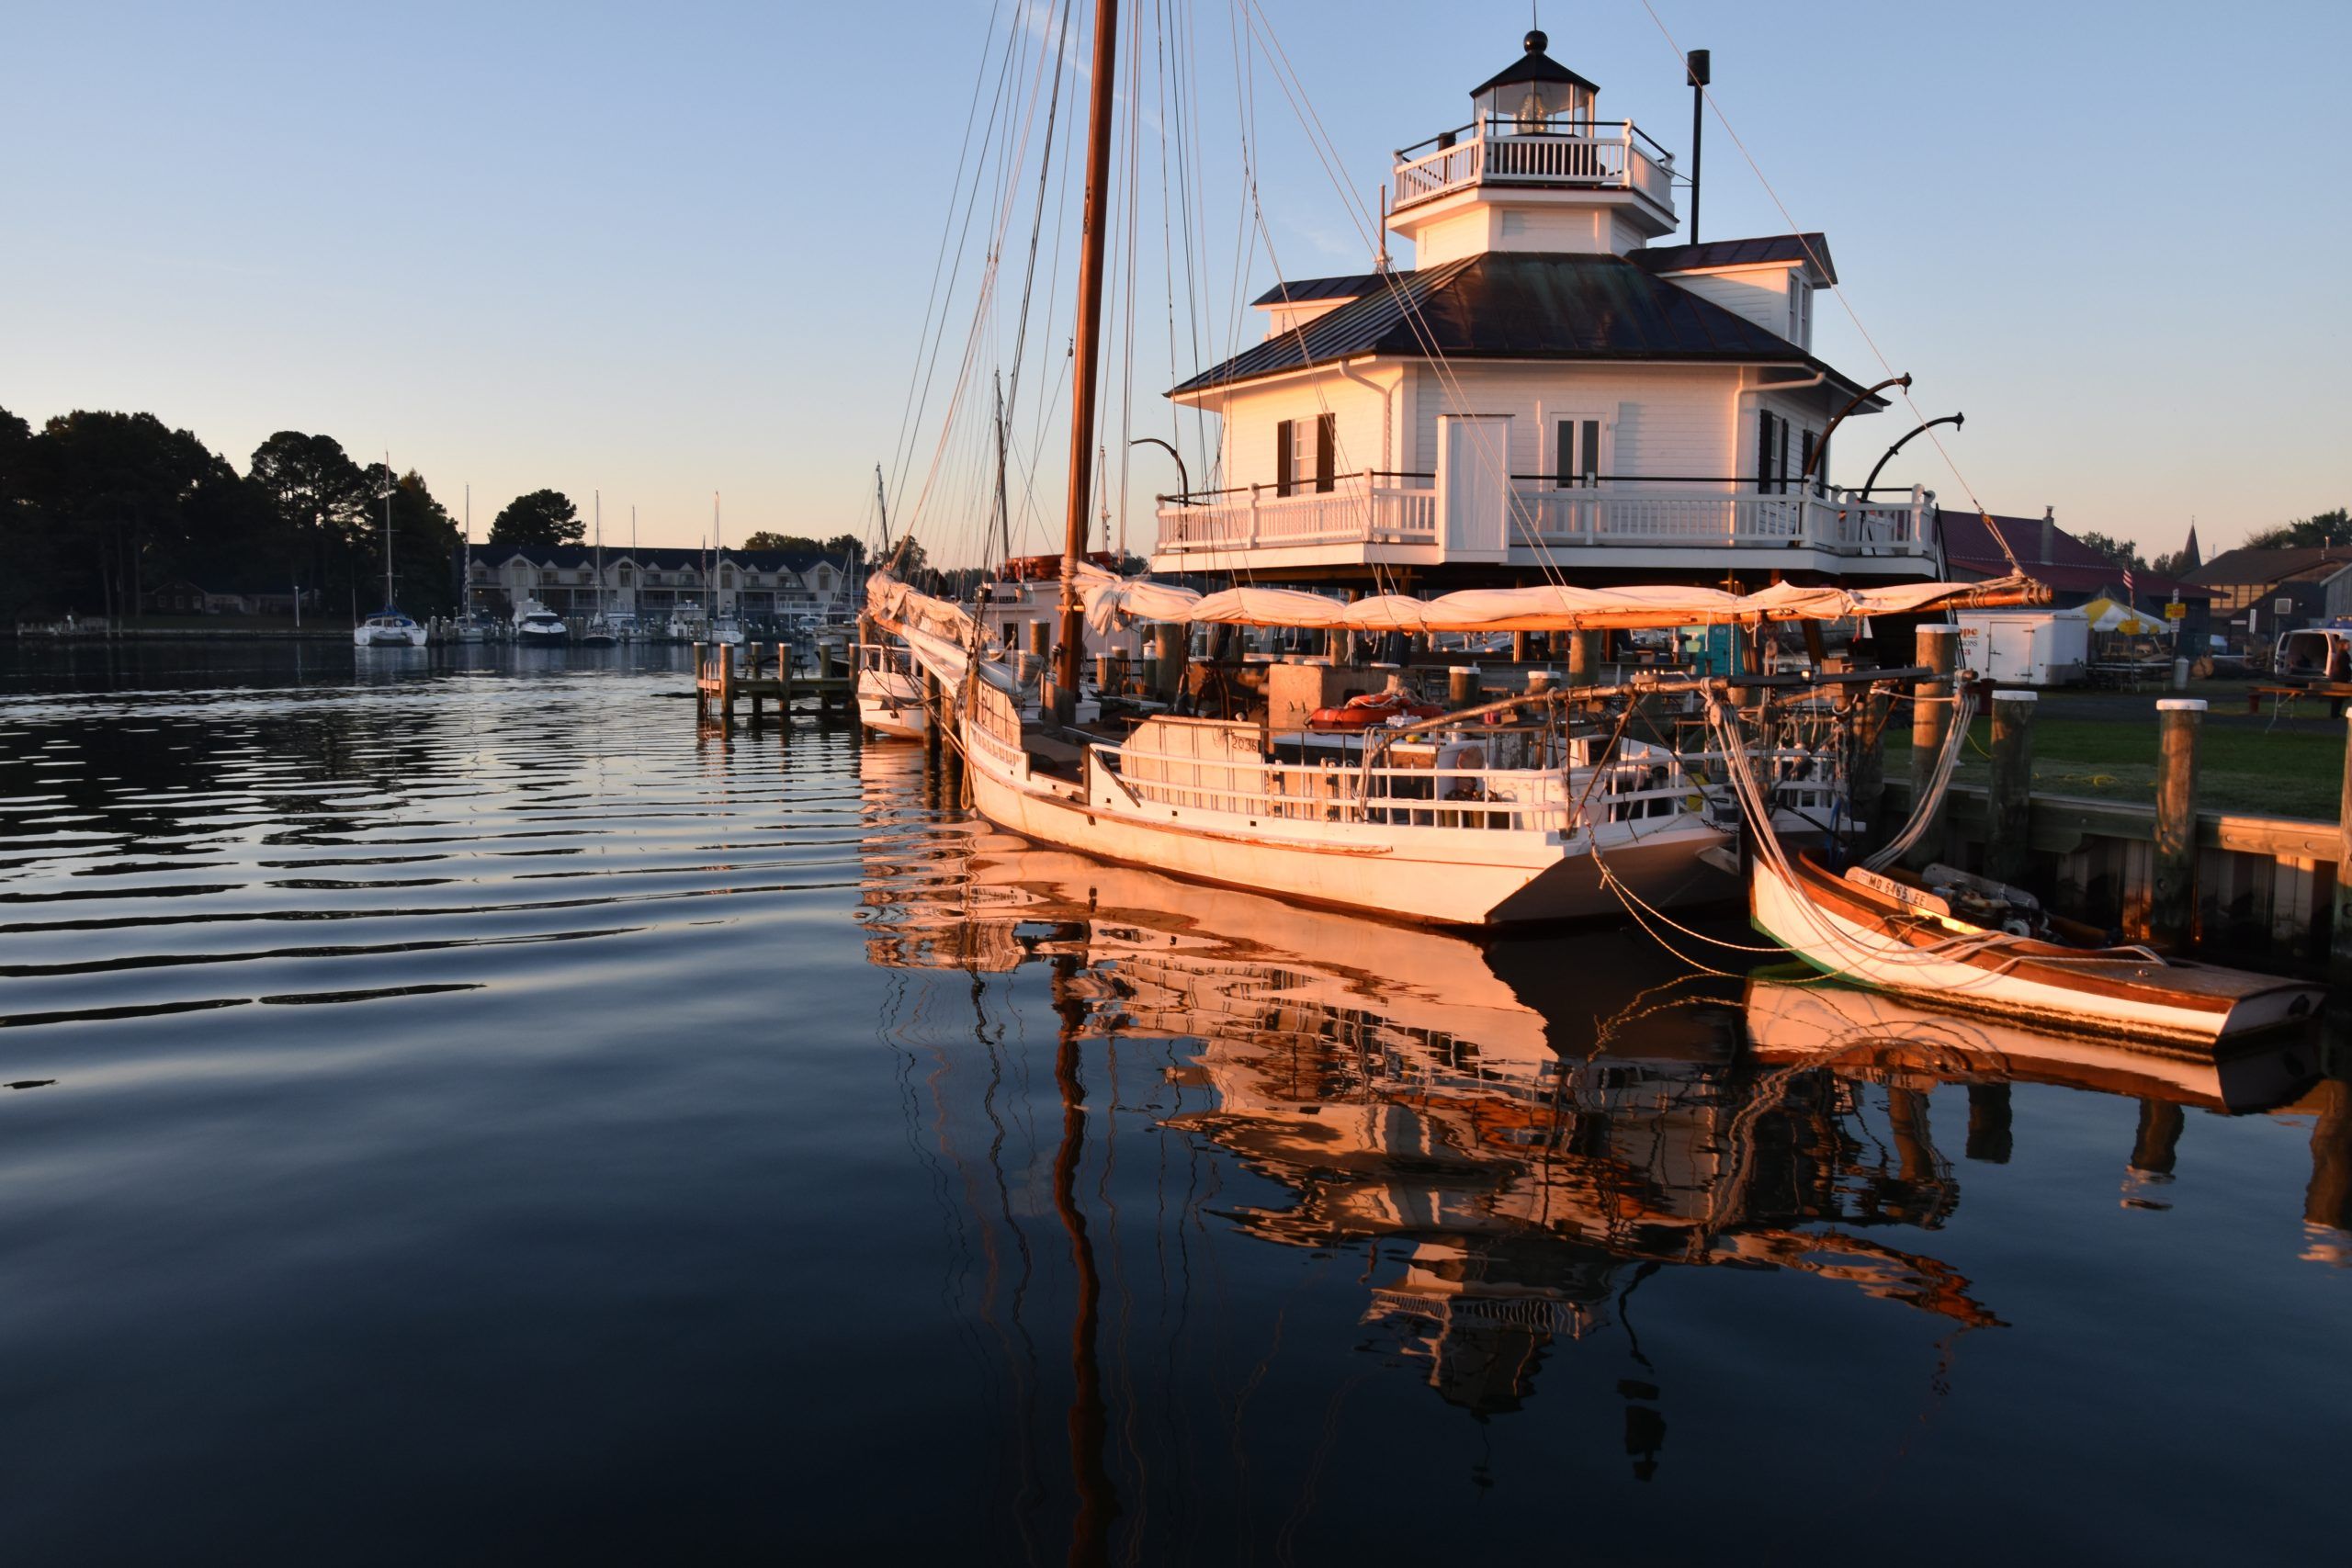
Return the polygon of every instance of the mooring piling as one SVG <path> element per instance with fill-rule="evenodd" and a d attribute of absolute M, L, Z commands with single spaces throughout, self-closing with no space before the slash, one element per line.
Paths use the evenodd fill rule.
<path fill-rule="evenodd" d="M 1960 629 L 1949 624 L 1924 624 L 1916 632 L 1916 662 L 1934 672 L 1915 686 L 1912 751 L 1910 761 L 1911 799 L 1915 804 L 1926 799 L 1954 717 Z M 1945 811 L 1940 805 L 1905 862 L 1916 869 L 1939 859 L 1944 850 Z"/>
<path fill-rule="evenodd" d="M 2024 882 L 2030 864 L 2030 826 L 2032 761 L 2032 725 L 2039 700 L 2034 691 L 1996 691 L 1992 702 L 1992 765 L 1989 796 L 1989 818 L 1984 863 L 1984 874 L 2001 882 Z"/>
<path fill-rule="evenodd" d="M 2203 699 L 2168 698 L 2158 700 L 2159 744 L 2157 790 L 2147 935 L 2158 942 L 2185 946 L 2194 940 L 2197 916 L 2197 749 L 2207 702 Z"/>
<path fill-rule="evenodd" d="M 2352 713 L 2347 713 L 2345 771 L 2339 803 L 2337 859 L 2331 922 L 2331 975 L 2339 983 L 2352 982 Z"/>

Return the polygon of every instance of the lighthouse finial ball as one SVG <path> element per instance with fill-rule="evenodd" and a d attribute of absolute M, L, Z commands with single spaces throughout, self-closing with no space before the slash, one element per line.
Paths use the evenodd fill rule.
<path fill-rule="evenodd" d="M 1525 51 L 1530 53 L 1541 53 L 1548 47 L 1548 36 L 1541 29 L 1532 29 L 1526 34 L 1524 41 Z"/>

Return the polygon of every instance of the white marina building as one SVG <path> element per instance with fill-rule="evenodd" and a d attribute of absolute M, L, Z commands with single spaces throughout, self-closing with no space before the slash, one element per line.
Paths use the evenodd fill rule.
<path fill-rule="evenodd" d="M 472 547 L 466 606 L 503 615 L 533 599 L 566 618 L 603 612 L 654 624 L 684 610 L 752 621 L 821 618 L 851 603 L 856 562 L 811 551 L 727 551 L 720 555 L 693 547 L 605 548 L 599 584 L 598 550 L 587 545 Z"/>
<path fill-rule="evenodd" d="M 1288 580 L 1438 588 L 1565 578 L 1571 581 L 1908 581 L 1934 575 L 1934 496 L 1917 488 L 1863 496 L 1831 487 L 1824 434 L 1865 386 L 1813 353 L 1815 297 L 1836 281 L 1826 239 L 1819 233 L 1662 244 L 1678 228 L 1674 157 L 1631 123 L 1599 119 L 1596 85 L 1551 58 L 1539 30 L 1512 65 L 1473 91 L 1471 120 L 1395 155 L 1387 231 L 1411 247 L 1413 265 L 1279 283 L 1254 302 L 1267 316 L 1263 340 L 1172 389 L 1171 399 L 1220 419 L 1216 489 L 1161 500 L 1154 570 L 1270 574 Z"/>

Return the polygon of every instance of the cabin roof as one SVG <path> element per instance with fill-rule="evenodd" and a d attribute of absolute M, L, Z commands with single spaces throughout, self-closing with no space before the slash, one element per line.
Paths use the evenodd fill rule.
<path fill-rule="evenodd" d="M 1634 252 L 1628 259 L 1649 272 L 1663 273 L 1776 263 L 1815 263 L 1831 285 L 1838 280 L 1825 233 L 1815 231 L 1652 247 Z"/>
<path fill-rule="evenodd" d="M 1487 252 L 1430 268 L 1389 274 L 1381 286 L 1292 331 L 1279 333 L 1177 385 L 1172 397 L 1368 354 L 1429 357 L 1804 364 L 1850 388 L 1854 383 L 1768 328 L 1612 254 Z"/>
<path fill-rule="evenodd" d="M 2225 551 L 2189 574 L 2193 581 L 2212 586 L 2265 586 L 2300 580 L 2324 580 L 2352 560 L 2352 552 L 2341 546 L 2273 548 L 2240 547 Z"/>

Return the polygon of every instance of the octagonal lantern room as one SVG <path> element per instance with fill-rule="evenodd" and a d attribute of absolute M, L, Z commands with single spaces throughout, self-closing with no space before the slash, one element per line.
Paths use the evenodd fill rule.
<path fill-rule="evenodd" d="M 1538 29 L 1526 34 L 1522 57 L 1473 91 L 1475 122 L 1487 134 L 1541 134 L 1548 131 L 1575 133 L 1589 130 L 1593 123 L 1598 86 L 1547 55 L 1548 35 Z"/>

